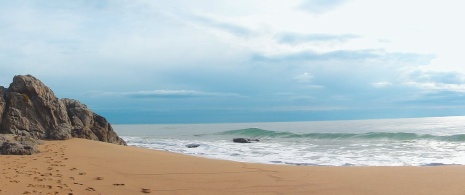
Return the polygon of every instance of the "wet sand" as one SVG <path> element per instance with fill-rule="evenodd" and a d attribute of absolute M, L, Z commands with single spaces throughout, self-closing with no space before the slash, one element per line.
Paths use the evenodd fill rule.
<path fill-rule="evenodd" d="M 214 160 L 128 146 L 123 146 L 80 139 L 73 139 L 64 141 L 47 141 L 41 147 L 41 153 L 29 156 L 0 156 L 0 194 L 465 194 L 465 166 L 407 167 L 323 167 L 270 165 Z"/>

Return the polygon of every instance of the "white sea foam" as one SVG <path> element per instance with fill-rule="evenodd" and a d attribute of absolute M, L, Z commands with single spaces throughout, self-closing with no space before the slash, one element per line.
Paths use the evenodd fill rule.
<path fill-rule="evenodd" d="M 194 125 L 147 125 L 143 126 L 135 125 L 116 125 L 115 129 L 129 145 L 211 158 L 222 159 L 236 161 L 275 164 L 310 165 L 355 166 L 411 166 L 453 164 L 465 164 L 465 135 L 460 134 L 462 126 L 465 122 L 465 117 L 446 117 L 444 118 L 409 119 L 322 122 L 276 123 Z M 233 137 L 261 137 L 260 142 L 243 144 L 231 142 Z M 185 146 L 193 143 L 200 145 L 196 148 L 189 148 Z"/>

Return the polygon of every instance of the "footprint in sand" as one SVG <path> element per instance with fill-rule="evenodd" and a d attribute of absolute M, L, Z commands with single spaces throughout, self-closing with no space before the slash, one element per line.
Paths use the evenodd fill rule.
<path fill-rule="evenodd" d="M 44 173 L 46 174 L 42 174 L 39 176 L 52 176 L 52 173 Z"/>
<path fill-rule="evenodd" d="M 123 183 L 119 184 L 112 184 L 115 186 L 125 186 L 125 184 Z"/>
<path fill-rule="evenodd" d="M 81 173 L 78 174 L 80 175 L 86 175 L 86 173 L 85 172 L 81 172 Z"/>
<path fill-rule="evenodd" d="M 151 193 L 151 190 L 146 188 L 142 188 L 141 192 L 144 193 Z"/>
<path fill-rule="evenodd" d="M 90 187 L 86 188 L 87 191 L 96 191 L 94 188 Z"/>
<path fill-rule="evenodd" d="M 94 179 L 99 180 L 103 180 L 105 178 L 103 177 L 97 177 Z"/>

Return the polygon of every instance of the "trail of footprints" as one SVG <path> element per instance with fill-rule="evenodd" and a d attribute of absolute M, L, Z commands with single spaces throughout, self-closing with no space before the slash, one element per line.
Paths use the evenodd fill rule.
<path fill-rule="evenodd" d="M 27 190 L 22 194 L 63 194 L 58 191 L 64 192 L 62 191 L 68 192 L 69 195 L 73 194 L 73 191 L 70 186 L 69 186 L 63 182 L 64 177 L 61 172 L 66 166 L 63 162 L 69 159 L 65 157 L 65 152 L 66 146 L 59 146 L 58 151 L 54 151 L 50 146 L 45 146 L 45 150 L 37 155 L 42 156 L 46 159 L 46 166 L 38 168 L 34 167 L 29 171 L 23 172 L 33 179 L 34 183 L 28 183 L 26 186 L 32 190 Z M 33 157 L 32 161 L 36 161 L 38 159 Z M 38 191 L 36 188 L 43 189 Z"/>
<path fill-rule="evenodd" d="M 50 147 L 45 145 L 45 150 L 37 155 L 43 155 L 46 160 L 47 166 L 39 168 L 33 167 L 25 171 L 24 169 L 28 163 L 21 163 L 15 160 L 8 162 L 16 166 L 14 169 L 10 168 L 3 168 L 0 173 L 5 178 L 11 183 L 19 183 L 23 182 L 17 179 L 20 175 L 25 175 L 33 179 L 34 183 L 25 184 L 26 187 L 30 189 L 23 192 L 23 194 L 63 194 L 62 191 L 67 192 L 68 195 L 73 195 L 73 190 L 74 186 L 68 186 L 63 180 L 69 180 L 74 181 L 77 177 L 86 176 L 86 172 L 79 171 L 77 168 L 73 167 L 70 168 L 65 166 L 65 161 L 69 160 L 65 154 L 66 146 L 60 146 L 57 152 Z M 98 194 L 97 190 L 93 187 L 84 185 L 84 184 L 76 182 L 67 182 L 77 186 L 84 186 L 86 191 L 93 192 Z M 31 158 L 30 164 L 34 164 L 38 159 L 32 156 L 21 156 L 20 159 L 25 158 Z M 65 177 L 60 172 L 65 169 L 70 170 L 73 174 Z M 145 188 L 141 188 L 141 193 L 151 193 L 151 189 Z M 124 187 L 125 183 L 116 183 L 112 186 L 119 187 Z M 7 173 L 12 171 L 16 172 L 15 176 L 9 177 Z M 95 177 L 94 180 L 97 181 L 104 180 L 104 177 Z M 0 188 L 0 195 L 4 192 Z M 12 156 L 6 156 L 6 158 L 12 158 Z M 36 190 L 37 188 L 44 189 L 43 190 Z"/>

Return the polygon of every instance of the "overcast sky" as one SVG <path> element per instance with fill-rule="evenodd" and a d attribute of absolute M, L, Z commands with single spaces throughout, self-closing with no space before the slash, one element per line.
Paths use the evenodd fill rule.
<path fill-rule="evenodd" d="M 43 81 L 61 98 L 67 97 L 80 100 L 96 112 L 105 116 L 113 123 L 189 123 L 324 120 L 465 115 L 465 28 L 462 21 L 465 16 L 463 1 L 454 0 L 431 1 L 409 0 L 236 0 L 232 1 L 200 0 L 98 0 L 49 0 L 45 1 L 15 0 L 0 0 L 0 85 L 7 87 L 15 74 L 31 74 Z"/>

